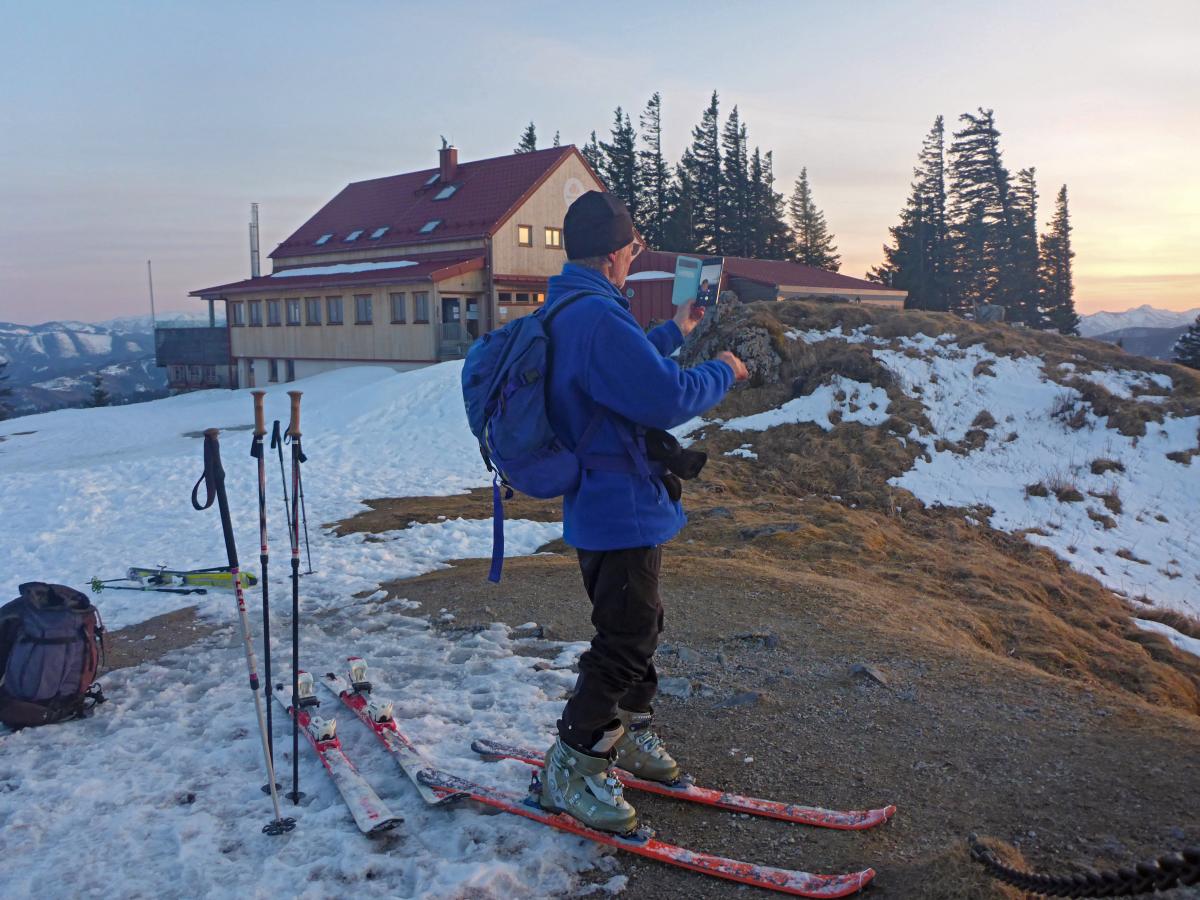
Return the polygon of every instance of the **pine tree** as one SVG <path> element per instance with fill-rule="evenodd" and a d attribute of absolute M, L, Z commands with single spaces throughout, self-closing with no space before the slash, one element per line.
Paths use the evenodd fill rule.
<path fill-rule="evenodd" d="M 1041 328 L 1045 326 L 1040 310 L 1039 253 L 1037 227 L 1037 193 L 1035 169 L 1031 167 L 1019 171 L 1012 189 L 1012 208 L 1013 232 L 1011 240 L 1013 272 L 1013 295 L 1009 315 L 1010 321 L 1022 322 L 1030 327 Z"/>
<path fill-rule="evenodd" d="M 561 146 L 560 130 L 556 130 L 554 135 L 553 142 L 552 146 L 556 148 Z"/>
<path fill-rule="evenodd" d="M 10 417 L 12 410 L 10 406 L 6 401 L 12 394 L 12 390 L 6 383 L 10 377 L 6 371 L 9 361 L 0 361 L 0 422 Z"/>
<path fill-rule="evenodd" d="M 610 191 L 625 203 L 636 226 L 641 229 L 639 197 L 638 161 L 636 147 L 637 135 L 627 114 L 618 106 L 614 114 L 611 143 L 600 142 L 602 171 Z"/>
<path fill-rule="evenodd" d="M 822 212 L 815 205 L 808 179 L 807 168 L 803 168 L 796 182 L 789 206 L 795 241 L 794 260 L 803 264 L 835 272 L 840 268 L 840 258 Z"/>
<path fill-rule="evenodd" d="M 603 180 L 604 179 L 603 166 L 603 154 L 598 143 L 596 132 L 592 130 L 589 141 L 581 149 L 582 154 L 595 173 Z"/>
<path fill-rule="evenodd" d="M 750 159 L 750 211 L 751 221 L 746 253 L 753 258 L 786 259 L 791 256 L 791 232 L 784 218 L 784 197 L 774 189 L 773 152 L 762 154 L 759 147 L 756 147 Z"/>
<path fill-rule="evenodd" d="M 691 174 L 695 167 L 695 162 L 691 156 L 690 150 L 685 150 L 681 163 L 676 168 L 671 192 L 674 199 L 664 226 L 664 233 L 662 249 L 683 253 L 695 253 L 699 248 L 699 238 L 696 226 L 694 203 L 695 189 Z"/>
<path fill-rule="evenodd" d="M 535 124 L 531 121 L 522 133 L 518 144 L 513 153 L 523 153 L 532 152 L 537 149 L 536 142 L 537 142 Z"/>
<path fill-rule="evenodd" d="M 750 182 L 746 149 L 747 128 L 740 120 L 738 108 L 734 106 L 723 129 L 721 141 L 723 153 L 721 182 L 718 195 L 721 212 L 720 219 L 722 226 L 719 243 L 720 252 L 728 255 L 743 256 L 749 255 L 749 243 L 751 228 L 751 211 Z"/>
<path fill-rule="evenodd" d="M 92 407 L 105 407 L 111 405 L 111 396 L 105 389 L 100 375 L 96 374 L 93 378 L 93 390 L 91 396 L 89 405 Z"/>
<path fill-rule="evenodd" d="M 661 95 L 656 91 L 648 102 L 639 119 L 643 148 L 638 153 L 639 208 L 642 215 L 641 232 L 649 247 L 661 249 L 666 247 L 666 233 L 674 199 L 671 171 L 662 151 L 662 138 Z"/>
<path fill-rule="evenodd" d="M 977 303 L 1003 304 L 1013 315 L 1018 287 L 1012 239 L 1015 233 L 1010 192 L 1009 173 L 1002 163 L 993 111 L 980 108 L 977 115 L 965 113 L 959 117 L 966 126 L 955 134 L 950 150 L 950 199 L 948 213 L 952 243 L 955 305 L 960 311 L 970 311 Z"/>
<path fill-rule="evenodd" d="M 1179 339 L 1174 347 L 1174 361 L 1185 366 L 1195 369 L 1200 369 L 1200 315 Z"/>
<path fill-rule="evenodd" d="M 1045 327 L 1052 328 L 1063 334 L 1078 334 L 1079 317 L 1075 310 L 1073 291 L 1072 259 L 1075 255 L 1071 247 L 1067 187 L 1063 184 L 1056 198 L 1055 213 L 1050 226 L 1050 231 L 1042 236 L 1039 273 L 1040 287 L 1040 316 L 1046 322 Z"/>
<path fill-rule="evenodd" d="M 868 278 L 907 292 L 906 308 L 945 310 L 950 309 L 950 246 L 947 228 L 943 117 L 939 115 L 923 143 L 910 194 L 899 224 L 889 229 L 893 244 L 884 248 L 885 263 L 868 273 Z"/>
<path fill-rule="evenodd" d="M 688 184 L 690 188 L 691 222 L 695 243 L 693 252 L 724 253 L 722 240 L 725 233 L 724 210 L 721 198 L 722 172 L 720 149 L 719 108 L 718 94 L 714 90 L 710 103 L 703 113 L 701 123 L 693 128 L 693 140 L 681 162 L 681 167 L 686 170 Z"/>

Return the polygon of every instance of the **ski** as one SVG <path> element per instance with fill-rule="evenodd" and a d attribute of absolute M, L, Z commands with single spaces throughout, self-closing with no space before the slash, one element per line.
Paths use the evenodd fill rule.
<path fill-rule="evenodd" d="M 894 805 L 868 810 L 833 810 L 760 799 L 697 786 L 686 776 L 673 786 L 640 778 L 630 772 L 617 768 L 614 772 L 625 787 L 723 809 L 796 823 L 839 830 L 864 830 L 886 823 L 897 812 Z M 532 749 L 509 745 L 481 738 L 472 743 L 472 749 L 486 759 L 493 760 L 510 759 L 539 767 L 544 766 L 544 754 Z"/>
<path fill-rule="evenodd" d="M 370 696 L 370 684 L 366 680 L 366 667 L 360 658 L 352 657 L 350 661 L 352 682 L 331 672 L 326 674 L 321 683 L 334 694 L 366 725 L 372 730 L 427 803 L 434 806 L 447 805 L 467 798 L 465 794 L 439 793 L 418 779 L 417 774 L 423 769 L 430 768 L 430 764 L 399 730 L 392 716 L 392 706 L 390 702 L 373 700 Z"/>
<path fill-rule="evenodd" d="M 819 898 L 844 897 L 859 891 L 873 879 L 876 873 L 870 868 L 851 873 L 823 875 L 748 863 L 695 851 L 658 840 L 651 829 L 641 827 L 631 835 L 623 836 L 590 829 L 565 813 L 552 813 L 542 809 L 534 798 L 526 799 L 489 787 L 470 782 L 445 772 L 428 768 L 418 772 L 418 778 L 435 791 L 447 794 L 465 794 L 474 801 L 627 852 L 712 876 L 795 896 Z"/>
<path fill-rule="evenodd" d="M 186 585 L 231 588 L 233 584 L 233 576 L 227 567 L 216 567 L 208 569 L 184 570 L 177 570 L 155 567 L 129 567 L 125 580 L 143 582 L 155 585 L 169 585 L 177 583 Z M 252 572 L 241 572 L 243 586 L 255 586 L 258 580 Z"/>
<path fill-rule="evenodd" d="M 298 696 L 298 708 L 288 701 L 286 686 L 279 684 L 274 686 L 273 695 L 294 719 L 330 775 L 361 831 L 369 835 L 385 832 L 401 824 L 402 820 L 391 812 L 345 754 L 337 737 L 335 720 L 323 718 L 308 712 L 319 705 L 312 691 L 312 680 L 308 673 L 300 673 L 301 689 Z"/>

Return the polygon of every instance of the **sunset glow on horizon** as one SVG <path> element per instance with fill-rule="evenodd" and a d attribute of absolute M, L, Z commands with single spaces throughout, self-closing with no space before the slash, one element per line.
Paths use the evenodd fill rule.
<path fill-rule="evenodd" d="M 601 17 L 558 4 L 331 7 L 310 2 L 242 4 L 219 0 L 201 5 L 119 2 L 104 5 L 22 6 L 0 37 L 0 71 L 7 86 L 0 105 L 0 320 L 29 324 L 63 317 L 88 321 L 147 312 L 146 259 L 153 259 L 158 310 L 202 309 L 187 292 L 248 275 L 246 226 L 250 202 L 261 204 L 263 257 L 348 182 L 433 166 L 442 134 L 453 140 L 465 161 L 509 153 L 530 119 L 546 147 L 558 130 L 564 143 L 584 144 L 593 130 L 605 141 L 618 104 L 635 119 L 654 90 L 663 94 L 665 155 L 676 163 L 714 88 L 721 95 L 721 121 L 736 104 L 751 144 L 774 152 L 777 189 L 787 193 L 804 165 L 842 255 L 842 273 L 860 278 L 875 264 L 904 203 L 922 139 L 939 113 L 945 117 L 948 144 L 960 112 L 994 108 L 1007 169 L 1037 166 L 1040 232 L 1046 230 L 1059 186 L 1068 185 L 1075 257 L 1075 300 L 1080 314 L 1149 305 L 1179 310 L 1200 306 L 1200 3 L 1177 0 L 1147 4 L 867 2 L 842 6 L 796 3 L 705 10 L 689 4 L 610 4 Z"/>

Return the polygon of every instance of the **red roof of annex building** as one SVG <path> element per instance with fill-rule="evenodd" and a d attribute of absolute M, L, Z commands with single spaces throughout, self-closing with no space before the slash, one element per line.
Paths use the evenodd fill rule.
<path fill-rule="evenodd" d="M 819 290 L 894 293 L 901 297 L 904 293 L 877 283 L 789 261 L 756 259 L 731 256 L 724 256 L 724 274 L 728 277 L 737 277 L 769 285 L 818 289 Z M 660 271 L 673 274 L 677 257 L 684 254 L 666 251 L 648 251 L 638 256 L 631 267 L 631 273 Z M 686 254 L 702 257 L 706 254 Z"/>
<path fill-rule="evenodd" d="M 536 151 L 458 163 L 456 150 L 453 176 L 443 181 L 439 167 L 351 183 L 343 189 L 268 256 L 277 261 L 293 257 L 488 236 L 540 185 L 565 157 L 579 153 L 573 144 Z"/>
<path fill-rule="evenodd" d="M 217 297 L 243 293 L 295 290 L 315 290 L 335 287 L 351 289 L 360 285 L 437 281 L 484 268 L 484 254 L 477 250 L 412 255 L 372 261 L 296 267 L 279 270 L 273 274 L 189 292 L 190 296 Z"/>

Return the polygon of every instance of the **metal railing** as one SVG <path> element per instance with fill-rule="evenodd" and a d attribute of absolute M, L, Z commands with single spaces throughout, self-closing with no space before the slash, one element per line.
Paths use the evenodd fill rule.
<path fill-rule="evenodd" d="M 475 339 L 466 326 L 466 323 L 458 322 L 435 324 L 435 337 L 439 360 L 463 359 Z"/>

